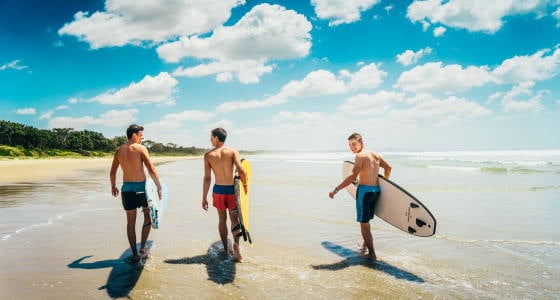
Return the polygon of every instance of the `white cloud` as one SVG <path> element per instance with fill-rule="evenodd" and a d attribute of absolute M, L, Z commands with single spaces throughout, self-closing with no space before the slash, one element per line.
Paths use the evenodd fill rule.
<path fill-rule="evenodd" d="M 537 81 L 551 78 L 557 75 L 560 71 L 560 48 L 557 47 L 554 51 L 547 49 L 541 50 L 530 56 L 517 56 L 503 61 L 501 65 L 495 68 L 492 73 L 497 78 L 500 83 L 519 83 L 527 81 Z"/>
<path fill-rule="evenodd" d="M 523 112 L 532 111 L 537 112 L 543 109 L 540 101 L 543 95 L 547 91 L 541 91 L 534 95 L 532 88 L 534 87 L 535 83 L 531 81 L 527 81 L 519 84 L 515 86 L 508 92 L 504 95 L 501 101 L 502 107 L 505 112 Z"/>
<path fill-rule="evenodd" d="M 46 119 L 51 119 L 53 114 L 55 110 L 65 110 L 70 108 L 69 106 L 65 105 L 60 105 L 53 109 L 46 112 L 41 115 L 39 119 L 41 120 Z"/>
<path fill-rule="evenodd" d="M 116 90 L 112 90 L 100 95 L 93 97 L 88 101 L 97 102 L 104 104 L 114 105 L 118 104 L 125 105 L 155 103 L 168 105 L 174 103 L 173 95 L 174 95 L 178 81 L 166 72 L 163 72 L 155 77 L 147 75 L 138 83 L 132 83 L 127 87 Z"/>
<path fill-rule="evenodd" d="M 559 6 L 553 14 L 552 14 L 555 19 L 556 17 L 557 23 L 556 27 L 560 27 L 560 8 Z"/>
<path fill-rule="evenodd" d="M 36 109 L 34 108 L 21 108 L 16 110 L 16 113 L 20 115 L 35 115 L 36 113 Z"/>
<path fill-rule="evenodd" d="M 286 111 L 282 111 L 275 115 L 272 119 L 272 121 L 277 122 L 293 122 L 293 121 L 310 123 L 311 122 L 321 120 L 327 117 L 327 115 L 321 112 L 296 112 Z"/>
<path fill-rule="evenodd" d="M 400 123 L 407 123 L 416 126 L 423 124 L 434 124 L 437 126 L 445 126 L 463 121 L 467 121 L 476 118 L 491 114 L 489 110 L 475 102 L 469 101 L 465 99 L 452 96 L 443 100 L 435 98 L 420 103 L 410 108 L 401 110 L 393 110 L 388 113 L 387 119 L 397 121 Z"/>
<path fill-rule="evenodd" d="M 173 76 L 201 77 L 216 74 L 216 82 L 228 82 L 233 80 L 235 75 L 239 82 L 247 84 L 259 82 L 261 75 L 272 72 L 273 68 L 273 65 L 267 65 L 264 60 L 245 60 L 241 61 L 218 61 L 186 68 L 180 67 L 173 72 Z"/>
<path fill-rule="evenodd" d="M 373 95 L 363 94 L 359 94 L 345 99 L 344 103 L 339 107 L 339 111 L 349 115 L 369 117 L 378 116 L 385 114 L 392 108 L 392 103 L 404 101 L 405 95 L 404 93 L 399 93 L 384 91 L 380 91 Z"/>
<path fill-rule="evenodd" d="M 336 78 L 334 74 L 325 70 L 318 70 L 310 73 L 301 81 L 293 80 L 284 86 L 280 94 L 285 97 L 312 97 L 333 94 L 342 93 L 346 91 L 346 88 L 344 82 Z"/>
<path fill-rule="evenodd" d="M 98 11 L 91 14 L 87 12 L 79 12 L 74 15 L 74 20 L 66 24 L 58 31 L 59 35 L 73 35 L 90 44 L 91 49 L 115 46 L 122 46 L 127 44 L 158 43 L 179 37 L 209 32 L 221 25 L 230 18 L 232 8 L 245 3 L 245 0 L 170 0 L 162 1 L 140 0 L 105 0 L 105 11 Z"/>
<path fill-rule="evenodd" d="M 108 111 L 97 118 L 89 116 L 79 117 L 59 117 L 51 119 L 48 124 L 48 127 L 53 128 L 73 128 L 78 130 L 87 128 L 93 125 L 102 125 L 108 127 L 120 127 L 128 125 L 132 123 L 136 120 L 137 109 L 130 109 L 126 110 L 112 110 Z"/>
<path fill-rule="evenodd" d="M 413 65 L 411 64 L 416 64 L 423 56 L 431 54 L 433 48 L 427 47 L 426 48 L 418 50 L 419 51 L 415 52 L 412 50 L 407 50 L 404 52 L 396 56 L 398 62 L 403 65 L 406 66 Z"/>
<path fill-rule="evenodd" d="M 455 64 L 453 65 L 442 66 L 442 62 L 432 62 L 421 66 L 417 66 L 410 70 L 402 73 L 395 86 L 409 92 L 426 92 L 449 93 L 464 91 L 474 87 L 478 87 L 493 81 L 493 79 L 486 66 L 480 67 L 470 66 L 463 69 L 463 67 Z"/>
<path fill-rule="evenodd" d="M 50 110 L 46 112 L 41 115 L 39 119 L 42 120 L 46 119 L 50 119 L 54 113 L 54 111 L 52 110 Z"/>
<path fill-rule="evenodd" d="M 177 76 L 206 76 L 212 74 L 217 74 L 217 79 L 222 81 L 236 77 L 241 83 L 256 83 L 263 74 L 271 72 L 274 66 L 266 64 L 271 60 L 299 58 L 307 56 L 311 47 L 311 38 L 310 33 L 312 26 L 304 15 L 277 5 L 261 4 L 254 7 L 233 26 L 221 27 L 216 29 L 211 36 L 206 38 L 197 36 L 189 37 L 183 37 L 178 41 L 162 45 L 157 48 L 158 55 L 166 62 L 178 62 L 185 57 L 192 57 L 210 62 L 193 67 L 179 68 L 173 74 Z"/>
<path fill-rule="evenodd" d="M 376 88 L 380 83 L 387 73 L 379 69 L 377 64 L 364 65 L 360 62 L 359 65 L 363 67 L 354 74 L 347 70 L 341 70 L 338 77 L 330 71 L 324 70 L 318 70 L 310 72 L 306 77 L 301 80 L 293 80 L 283 86 L 280 92 L 274 95 L 268 97 L 263 100 L 232 101 L 223 103 L 218 106 L 216 111 L 220 114 L 237 110 L 274 106 L 286 103 L 291 98 L 306 98 L 345 93 L 352 90 Z"/>
<path fill-rule="evenodd" d="M 153 129 L 155 131 L 165 130 L 176 129 L 180 128 L 185 122 L 195 122 L 206 121 L 214 117 L 215 113 L 208 112 L 199 110 L 187 110 L 182 112 L 178 113 L 169 114 L 165 116 L 159 121 L 150 123 L 146 125 Z"/>
<path fill-rule="evenodd" d="M 322 19 L 329 19 L 329 25 L 333 26 L 352 23 L 360 20 L 361 13 L 369 9 L 381 1 L 379 0 L 347 0 L 343 1 L 337 0 L 312 0 L 311 3 L 315 8 L 315 12 L 318 17 Z"/>
<path fill-rule="evenodd" d="M 216 113 L 225 113 L 240 110 L 266 107 L 279 105 L 288 101 L 288 99 L 281 95 L 273 95 L 263 100 L 259 100 L 253 99 L 254 100 L 236 101 L 231 101 L 225 102 L 219 105 L 216 109 Z"/>
<path fill-rule="evenodd" d="M 444 35 L 447 30 L 445 27 L 440 26 L 436 27 L 433 31 L 433 35 L 436 37 L 440 37 Z"/>
<path fill-rule="evenodd" d="M 18 64 L 22 61 L 20 60 L 15 60 L 13 61 L 12 61 L 3 65 L 0 65 L 0 71 L 6 70 L 8 69 L 21 70 L 26 69 L 29 67 L 24 65 L 20 65 Z"/>
<path fill-rule="evenodd" d="M 379 68 L 382 65 L 373 63 L 368 65 L 363 66 L 358 72 L 352 73 L 346 70 L 342 70 L 339 72 L 341 76 L 347 83 L 347 88 L 351 90 L 362 89 L 372 89 L 377 87 L 383 82 L 383 78 L 387 76 L 387 72 L 383 71 Z"/>
<path fill-rule="evenodd" d="M 487 33 L 493 33 L 499 30 L 503 24 L 503 18 L 508 16 L 521 14 L 536 13 L 538 18 L 541 14 L 541 11 L 546 8 L 547 0 L 516 1 L 506 0 L 497 0 L 493 1 L 481 0 L 430 0 L 422 1 L 416 0 L 407 8 L 407 17 L 413 22 L 420 22 L 425 26 L 431 24 L 440 24 L 450 27 L 464 29 L 472 32 L 479 31 Z"/>

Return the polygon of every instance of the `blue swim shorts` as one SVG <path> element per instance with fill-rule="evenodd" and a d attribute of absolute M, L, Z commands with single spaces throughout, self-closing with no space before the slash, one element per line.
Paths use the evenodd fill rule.
<path fill-rule="evenodd" d="M 368 223 L 374 217 L 375 209 L 375 205 L 379 197 L 381 191 L 379 186 L 362 185 L 358 185 L 356 203 L 357 221 L 361 223 Z"/>

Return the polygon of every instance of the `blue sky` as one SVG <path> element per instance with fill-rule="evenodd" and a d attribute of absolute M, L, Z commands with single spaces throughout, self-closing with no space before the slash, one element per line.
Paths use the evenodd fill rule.
<path fill-rule="evenodd" d="M 130 123 L 144 124 L 146 139 L 187 146 L 209 147 L 209 131 L 219 125 L 229 131 L 228 143 L 236 148 L 251 150 L 347 150 L 346 137 L 353 132 L 362 132 L 367 146 L 380 151 L 397 150 L 487 150 L 560 148 L 560 1 L 453 0 L 443 1 L 318 0 L 300 1 L 187 0 L 159 1 L 140 0 L 62 1 L 0 0 L 0 118 L 41 128 L 67 127 L 99 131 L 108 137 L 122 135 Z"/>

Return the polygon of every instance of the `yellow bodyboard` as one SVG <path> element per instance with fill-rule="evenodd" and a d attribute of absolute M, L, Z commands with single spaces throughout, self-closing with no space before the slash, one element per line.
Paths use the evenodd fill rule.
<path fill-rule="evenodd" d="M 242 159 L 241 164 L 246 174 L 247 190 L 243 189 L 242 183 L 238 176 L 235 176 L 235 180 L 234 183 L 235 187 L 236 203 L 238 211 L 240 224 L 241 224 L 241 233 L 245 241 L 252 243 L 249 231 L 250 227 L 249 198 L 251 189 L 251 166 L 247 159 Z"/>

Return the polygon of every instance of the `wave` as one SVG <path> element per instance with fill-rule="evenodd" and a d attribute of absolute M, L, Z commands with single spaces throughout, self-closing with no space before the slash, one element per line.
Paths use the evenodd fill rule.
<path fill-rule="evenodd" d="M 560 241 L 541 241 L 519 240 L 495 239 L 469 239 L 445 236 L 436 234 L 433 238 L 445 240 L 453 242 L 465 243 L 474 244 L 482 243 L 501 244 L 514 244 L 520 245 L 543 246 L 560 246 Z"/>
<path fill-rule="evenodd" d="M 65 217 L 81 213 L 87 212 L 107 210 L 113 210 L 116 208 L 99 208 L 95 209 L 83 209 L 71 212 L 58 215 L 50 218 L 46 221 L 39 223 L 28 225 L 18 229 L 10 233 L 4 234 L 0 239 L 0 241 L 5 241 L 9 239 L 13 236 L 21 233 L 35 228 L 48 226 L 52 225 L 57 221 L 64 219 Z"/>

